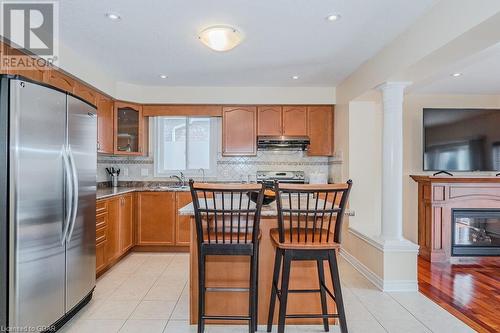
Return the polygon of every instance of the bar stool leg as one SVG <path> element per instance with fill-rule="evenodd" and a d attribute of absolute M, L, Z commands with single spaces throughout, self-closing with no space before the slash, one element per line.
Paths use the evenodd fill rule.
<path fill-rule="evenodd" d="M 345 313 L 343 300 L 342 296 L 340 279 L 339 275 L 338 266 L 335 250 L 332 250 L 328 252 L 330 270 L 333 282 L 335 301 L 339 318 L 340 329 L 341 333 L 348 333 L 346 318 Z"/>
<path fill-rule="evenodd" d="M 258 280 L 259 282 L 259 256 L 260 242 L 257 242 L 256 256 L 255 263 L 256 267 L 255 292 L 254 291 L 255 299 L 254 303 L 255 311 L 255 324 L 254 331 L 255 333 L 258 329 L 258 313 L 259 309 L 258 306 L 258 297 L 259 285 Z"/>
<path fill-rule="evenodd" d="M 198 272 L 199 278 L 198 285 L 199 283 L 198 290 L 198 333 L 204 333 L 205 321 L 203 317 L 205 314 L 205 298 L 206 294 L 205 283 L 205 256 L 202 250 L 200 253 L 198 263 Z"/>
<path fill-rule="evenodd" d="M 284 333 L 285 324 L 288 292 L 290 272 L 292 255 L 290 251 L 284 251 L 283 269 L 281 287 L 280 306 L 279 310 L 278 329 L 278 333 Z"/>
<path fill-rule="evenodd" d="M 270 301 L 268 319 L 267 332 L 272 332 L 272 326 L 275 308 L 277 291 L 277 287 L 278 283 L 279 275 L 282 263 L 282 251 L 276 247 L 275 254 L 275 259 L 273 276 Z"/>
<path fill-rule="evenodd" d="M 328 313 L 326 296 L 326 292 L 323 286 L 325 285 L 325 279 L 323 261 L 318 259 L 317 262 L 318 276 L 320 291 L 321 305 L 322 309 L 322 313 L 323 315 L 327 315 Z M 323 323 L 325 332 L 329 332 L 329 325 L 328 318 L 323 318 Z"/>
<path fill-rule="evenodd" d="M 256 252 L 254 252 L 250 259 L 250 277 L 249 281 L 250 286 L 249 291 L 249 314 L 250 318 L 249 325 L 249 333 L 255 333 L 256 308 L 256 297 L 255 299 L 256 293 L 255 287 L 256 285 L 256 258 L 257 260 Z"/>

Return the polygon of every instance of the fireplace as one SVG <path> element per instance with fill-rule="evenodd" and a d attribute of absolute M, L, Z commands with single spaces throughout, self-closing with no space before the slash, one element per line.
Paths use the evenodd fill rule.
<path fill-rule="evenodd" d="M 451 256 L 500 256 L 500 209 L 452 209 L 452 247 Z"/>

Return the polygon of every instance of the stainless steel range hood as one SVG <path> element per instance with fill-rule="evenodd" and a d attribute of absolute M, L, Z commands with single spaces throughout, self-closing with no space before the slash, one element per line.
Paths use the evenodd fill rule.
<path fill-rule="evenodd" d="M 257 142 L 257 149 L 260 150 L 307 150 L 310 140 L 308 136 L 259 136 Z"/>

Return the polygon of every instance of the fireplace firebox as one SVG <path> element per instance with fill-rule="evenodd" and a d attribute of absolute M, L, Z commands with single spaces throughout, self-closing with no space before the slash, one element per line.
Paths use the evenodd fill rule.
<path fill-rule="evenodd" d="M 452 209 L 452 228 L 451 232 L 452 238 L 452 247 L 451 256 L 500 256 L 500 209 Z"/>

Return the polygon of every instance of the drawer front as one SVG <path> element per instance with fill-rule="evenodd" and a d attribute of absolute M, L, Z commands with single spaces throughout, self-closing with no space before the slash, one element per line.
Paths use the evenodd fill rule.
<path fill-rule="evenodd" d="M 106 213 L 102 214 L 98 214 L 96 217 L 96 228 L 98 229 L 107 226 L 108 214 Z"/>
<path fill-rule="evenodd" d="M 98 274 L 106 268 L 107 264 L 106 242 L 101 242 L 103 243 L 96 244 L 96 273 Z"/>
<path fill-rule="evenodd" d="M 108 202 L 106 201 L 97 201 L 96 204 L 96 214 L 99 214 L 106 213 L 108 208 Z"/>
<path fill-rule="evenodd" d="M 106 241 L 107 228 L 105 227 L 104 227 L 96 230 L 96 244 L 98 244 L 102 243 Z"/>

